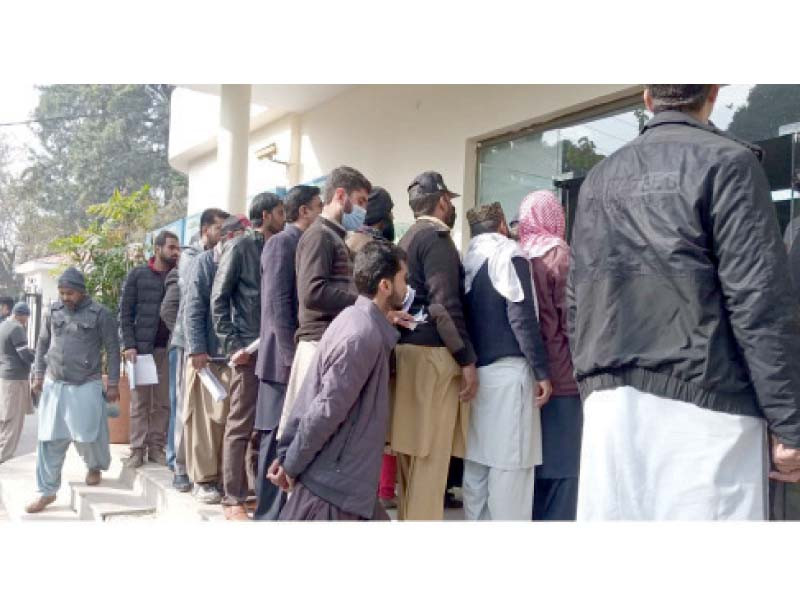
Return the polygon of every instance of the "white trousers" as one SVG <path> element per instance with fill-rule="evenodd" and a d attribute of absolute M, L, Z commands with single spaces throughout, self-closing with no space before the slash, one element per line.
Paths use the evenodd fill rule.
<path fill-rule="evenodd" d="M 297 346 L 291 370 L 280 421 L 278 429 L 278 438 L 282 434 L 295 403 L 300 390 L 305 380 L 308 370 L 311 366 L 315 358 L 319 341 L 300 341 Z"/>
<path fill-rule="evenodd" d="M 766 518 L 767 468 L 768 460 L 764 422 L 758 418 L 733 415 L 701 408 L 686 402 L 662 398 L 626 386 L 590 394 L 585 403 L 577 514 L 577 520 L 761 520 Z"/>
<path fill-rule="evenodd" d="M 506 470 L 491 467 L 465 459 L 462 490 L 465 515 L 467 520 L 531 520 L 534 490 L 534 468 Z"/>

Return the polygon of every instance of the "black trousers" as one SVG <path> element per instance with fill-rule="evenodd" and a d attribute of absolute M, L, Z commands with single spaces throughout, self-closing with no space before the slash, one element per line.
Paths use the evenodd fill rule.
<path fill-rule="evenodd" d="M 277 428 L 270 430 L 256 430 L 256 434 L 260 434 L 257 471 L 255 486 L 255 491 L 257 498 L 257 504 L 252 519 L 257 520 L 276 521 L 286 501 L 286 494 L 268 480 L 266 476 L 269 467 L 277 455 Z"/>

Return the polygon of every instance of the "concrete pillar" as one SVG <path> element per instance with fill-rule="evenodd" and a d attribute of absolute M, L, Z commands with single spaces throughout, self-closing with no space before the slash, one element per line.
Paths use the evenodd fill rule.
<path fill-rule="evenodd" d="M 217 162 L 220 174 L 221 186 L 221 207 L 232 214 L 246 214 L 247 203 L 248 152 L 251 93 L 251 85 L 221 85 L 220 124 L 218 136 Z"/>

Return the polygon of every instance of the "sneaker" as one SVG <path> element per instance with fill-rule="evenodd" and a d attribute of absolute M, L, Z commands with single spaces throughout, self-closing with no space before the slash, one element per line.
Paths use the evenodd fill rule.
<path fill-rule="evenodd" d="M 136 469 L 144 465 L 144 449 L 140 448 L 135 448 L 137 449 L 132 449 L 129 457 L 123 461 L 124 467 Z"/>
<path fill-rule="evenodd" d="M 150 447 L 148 450 L 148 462 L 155 463 L 163 466 L 167 466 L 166 453 L 163 448 L 155 447 Z"/>
<path fill-rule="evenodd" d="M 223 498 L 215 483 L 204 483 L 196 486 L 193 492 L 195 499 L 199 502 L 205 504 L 219 504 Z"/>
<path fill-rule="evenodd" d="M 90 486 L 94 486 L 99 484 L 102 479 L 102 475 L 100 470 L 94 469 L 90 469 L 87 473 L 85 480 L 86 485 Z"/>
<path fill-rule="evenodd" d="M 463 508 L 463 502 L 457 498 L 451 491 L 446 491 L 444 499 L 444 508 L 449 509 L 458 509 Z"/>
<path fill-rule="evenodd" d="M 175 475 L 173 479 L 172 486 L 178 491 L 182 493 L 189 492 L 192 488 L 192 483 L 188 477 L 189 476 L 185 475 Z"/>
<path fill-rule="evenodd" d="M 45 509 L 49 505 L 56 501 L 56 496 L 54 495 L 52 496 L 39 496 L 37 499 L 25 506 L 25 511 L 28 513 L 36 513 L 40 512 Z"/>

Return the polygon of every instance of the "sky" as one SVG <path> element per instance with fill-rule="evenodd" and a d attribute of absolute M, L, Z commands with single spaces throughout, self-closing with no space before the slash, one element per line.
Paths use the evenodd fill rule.
<path fill-rule="evenodd" d="M 38 93 L 33 84 L 7 83 L 0 83 L 0 124 L 21 121 L 29 119 L 38 102 Z M 36 138 L 27 124 L 14 126 L 0 126 L 0 136 L 4 137 L 9 145 L 16 150 L 16 154 L 12 169 L 19 170 L 25 166 L 25 159 L 24 146 L 36 144 Z"/>

